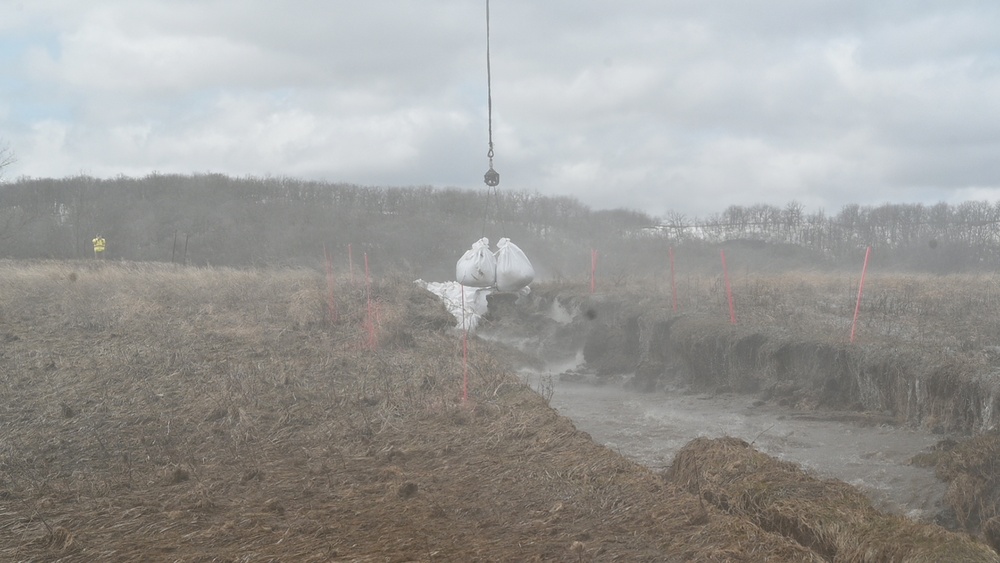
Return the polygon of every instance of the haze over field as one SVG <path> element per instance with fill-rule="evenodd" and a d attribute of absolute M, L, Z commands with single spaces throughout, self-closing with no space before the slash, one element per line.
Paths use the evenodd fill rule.
<path fill-rule="evenodd" d="M 845 204 L 928 203 L 991 199 L 1000 195 L 1000 165 L 994 155 L 1000 126 L 1000 5 L 984 2 L 721 2 L 557 0 L 508 0 L 491 4 L 496 152 L 503 188 L 571 196 L 596 209 L 626 207 L 661 216 L 671 211 L 703 216 L 729 205 L 802 203 L 808 209 L 835 211 Z M 20 157 L 4 176 L 60 177 L 82 173 L 97 176 L 216 172 L 237 175 L 273 175 L 372 185 L 481 187 L 487 146 L 485 3 L 443 1 L 313 2 L 113 0 L 9 2 L 0 21 L 0 133 Z"/>

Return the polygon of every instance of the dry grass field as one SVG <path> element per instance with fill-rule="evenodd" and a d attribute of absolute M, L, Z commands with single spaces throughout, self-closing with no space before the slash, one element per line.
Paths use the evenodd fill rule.
<path fill-rule="evenodd" d="M 856 332 L 857 342 L 970 351 L 1000 346 L 1000 274 L 958 274 L 944 275 L 877 271 L 867 273 Z M 732 272 L 730 278 L 738 324 L 753 326 L 779 326 L 793 332 L 830 340 L 847 341 L 858 298 L 859 272 L 802 271 Z M 676 285 L 679 312 L 711 315 L 729 321 L 728 304 L 722 275 L 677 274 Z M 643 278 L 624 276 L 598 284 L 598 292 L 623 293 L 635 297 L 642 308 L 671 306 L 672 292 L 668 275 L 653 282 Z M 568 294 L 587 293 L 585 286 L 566 283 L 561 290 Z M 656 303 L 641 302 L 642 296 L 656 296 Z"/>
<path fill-rule="evenodd" d="M 406 279 L 380 279 L 367 286 L 338 279 L 334 289 L 337 319 L 328 314 L 329 291 L 322 273 L 310 270 L 232 270 L 98 262 L 0 262 L 0 561 L 572 561 L 839 561 L 836 550 L 850 547 L 851 561 L 922 561 L 940 553 L 962 553 L 968 561 L 999 561 L 995 552 L 968 537 L 880 515 L 855 496 L 842 506 L 832 497 L 823 522 L 795 525 L 794 510 L 754 505 L 767 496 L 745 496 L 763 485 L 749 482 L 729 494 L 716 476 L 749 465 L 765 471 L 776 488 L 808 488 L 798 470 L 743 457 L 741 448 L 695 450 L 671 476 L 656 474 L 591 441 L 517 378 L 495 345 L 473 338 L 468 354 L 469 400 L 462 400 L 463 348 L 441 303 Z M 811 544 L 787 530 L 810 526 L 824 542 Z M 843 514 L 853 535 L 830 539 L 845 528 L 830 522 L 826 514 Z M 708 502 L 723 494 L 743 495 L 730 503 Z M 872 548 L 891 537 L 892 548 Z"/>

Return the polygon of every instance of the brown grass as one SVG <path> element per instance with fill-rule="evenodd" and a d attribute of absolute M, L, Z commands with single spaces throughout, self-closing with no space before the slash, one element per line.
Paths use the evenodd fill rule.
<path fill-rule="evenodd" d="M 686 384 L 702 391 L 746 391 L 790 409 L 852 411 L 875 422 L 920 425 L 931 431 L 982 436 L 951 452 L 928 452 L 922 463 L 939 466 L 939 474 L 951 483 L 946 501 L 957 526 L 977 535 L 986 532 L 985 523 L 996 516 L 1000 500 L 1000 453 L 995 443 L 1000 406 L 1000 346 L 995 337 L 1000 333 L 1000 277 L 990 274 L 940 276 L 875 272 L 867 278 L 855 344 L 848 342 L 857 294 L 858 275 L 839 273 L 792 272 L 770 275 L 737 272 L 731 279 L 739 324 L 730 326 L 722 276 L 678 277 L 679 315 L 670 310 L 669 285 L 645 285 L 639 295 L 607 292 L 590 297 L 587 286 L 535 287 L 535 299 L 576 299 L 579 308 L 597 307 L 598 314 L 584 346 L 591 369 L 598 373 L 636 373 L 632 383 L 643 389 Z"/>
<path fill-rule="evenodd" d="M 677 455 L 669 472 L 669 477 L 726 512 L 748 518 L 766 530 L 791 537 L 831 561 L 871 562 L 912 561 L 999 561 L 1000 557 L 988 547 L 962 535 L 949 533 L 937 527 L 913 522 L 901 517 L 878 512 L 864 495 L 843 482 L 811 477 L 792 464 L 776 460 L 758 452 L 745 442 L 732 438 L 715 439 L 699 438 L 686 445 Z"/>
<path fill-rule="evenodd" d="M 328 290 L 323 274 L 314 271 L 202 269 L 145 264 L 77 262 L 0 263 L 0 561 L 816 561 L 847 556 L 921 559 L 951 548 L 979 557 L 981 547 L 940 531 L 875 514 L 848 486 L 811 482 L 793 467 L 731 447 L 719 454 L 700 451 L 696 469 L 675 472 L 684 488 L 595 444 L 512 374 L 499 349 L 473 338 L 469 360 L 470 401 L 462 402 L 462 349 L 451 319 L 437 300 L 405 279 L 377 279 L 369 286 L 336 279 L 337 324 L 327 316 Z M 373 347 L 365 324 L 373 320 L 378 344 Z"/>
<path fill-rule="evenodd" d="M 983 529 L 988 538 L 1000 537 L 996 532 L 1000 529 L 995 522 L 989 526 L 984 526 L 989 520 L 1000 518 L 1000 432 L 993 430 L 958 444 L 937 456 L 936 471 L 939 478 L 949 482 L 949 488 L 945 499 L 955 512 L 956 518 L 963 527 L 972 530 Z"/>
<path fill-rule="evenodd" d="M 863 342 L 879 342 L 910 346 L 930 345 L 961 350 L 979 349 L 997 344 L 991 335 L 1000 334 L 1000 317 L 994 314 L 1000 307 L 1000 276 L 993 274 L 966 274 L 944 275 L 882 272 L 874 268 L 866 278 L 856 337 Z M 801 271 L 787 271 L 774 274 L 736 271 L 729 274 L 738 323 L 754 326 L 781 326 L 794 333 L 843 340 L 848 339 L 857 298 L 860 273 Z M 681 312 L 704 314 L 729 321 L 729 314 L 723 276 L 717 275 L 676 275 L 678 302 Z M 671 291 L 668 279 L 653 282 L 635 279 L 630 282 L 598 286 L 599 293 L 623 293 L 623 286 L 631 296 L 647 296 L 655 307 L 662 307 Z M 588 288 L 563 283 L 559 286 L 567 293 L 585 293 Z"/>
<path fill-rule="evenodd" d="M 327 290 L 322 274 L 306 270 L 246 271 L 128 263 L 0 263 L 0 561 L 665 561 L 806 561 L 819 559 L 798 543 L 708 506 L 649 471 L 594 443 L 517 379 L 488 343 L 473 339 L 469 364 L 470 401 L 461 402 L 462 352 L 450 318 L 435 299 L 406 280 L 378 280 L 369 288 L 337 279 L 339 322 L 331 325 L 326 314 Z M 378 348 L 370 348 L 365 328 L 370 298 L 377 310 Z"/>

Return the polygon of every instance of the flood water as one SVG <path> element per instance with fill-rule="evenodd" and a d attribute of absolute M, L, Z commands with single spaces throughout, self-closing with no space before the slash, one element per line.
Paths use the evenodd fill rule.
<path fill-rule="evenodd" d="M 832 419 L 823 420 L 817 413 L 802 413 L 766 405 L 756 406 L 753 397 L 741 395 L 708 396 L 695 394 L 631 391 L 614 384 L 602 385 L 560 377 L 573 362 L 539 371 L 523 371 L 522 376 L 530 386 L 544 396 L 550 396 L 550 405 L 598 442 L 656 471 L 668 467 L 679 449 L 693 438 L 731 436 L 751 442 L 756 449 L 779 459 L 794 462 L 821 478 L 836 478 L 851 484 L 869 496 L 879 508 L 929 522 L 940 510 L 946 484 L 936 479 L 932 468 L 920 468 L 908 464 L 909 459 L 940 441 L 942 436 L 919 430 L 888 425 L 864 425 Z"/>

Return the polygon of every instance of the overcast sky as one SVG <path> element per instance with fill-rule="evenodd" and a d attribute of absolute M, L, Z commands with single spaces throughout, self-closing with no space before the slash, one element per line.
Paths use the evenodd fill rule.
<path fill-rule="evenodd" d="M 801 203 L 809 211 L 837 212 L 843 205 L 1000 199 L 1000 1 L 904 0 L 493 0 L 490 4 L 495 161 L 503 189 L 572 196 L 595 209 L 629 208 L 664 217 L 668 212 L 704 217 L 733 205 Z M 382 186 L 430 185 L 481 190 L 487 165 L 486 0 L 189 0 L 0 0 L 0 137 L 18 156 L 4 177 L 143 176 L 151 172 L 278 176 Z"/>

